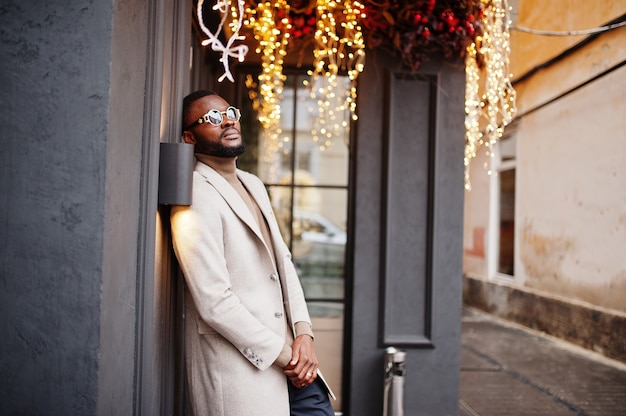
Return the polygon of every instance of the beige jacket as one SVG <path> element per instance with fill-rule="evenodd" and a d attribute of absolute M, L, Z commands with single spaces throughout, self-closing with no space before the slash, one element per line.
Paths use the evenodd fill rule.
<path fill-rule="evenodd" d="M 193 177 L 193 198 L 191 207 L 179 206 L 172 208 L 171 221 L 173 245 L 187 283 L 185 327 L 185 344 L 190 412 L 196 416 L 289 416 L 289 408 L 286 376 L 277 365 L 273 365 L 285 343 L 285 328 L 290 327 L 294 332 L 293 323 L 310 321 L 302 289 L 288 250 L 283 240 L 264 185 L 256 176 L 238 170 L 237 175 L 256 202 L 268 223 L 276 260 L 275 264 L 252 214 L 241 198 L 222 176 L 205 164 L 197 162 Z"/>

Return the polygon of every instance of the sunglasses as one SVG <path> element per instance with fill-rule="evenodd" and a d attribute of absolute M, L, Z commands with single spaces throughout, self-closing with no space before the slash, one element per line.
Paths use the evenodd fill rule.
<path fill-rule="evenodd" d="M 240 110 L 235 107 L 231 106 L 226 109 L 227 110 L 222 112 L 216 109 L 212 109 L 210 110 L 196 121 L 184 129 L 188 130 L 197 125 L 208 123 L 214 126 L 220 126 L 224 121 L 223 115 L 225 114 L 227 119 L 236 122 L 240 120 L 241 115 Z"/>

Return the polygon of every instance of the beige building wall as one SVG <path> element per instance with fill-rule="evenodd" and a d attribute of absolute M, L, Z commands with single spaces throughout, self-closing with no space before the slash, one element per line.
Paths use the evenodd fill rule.
<path fill-rule="evenodd" d="M 549 36 L 511 31 L 511 71 L 517 93 L 516 142 L 515 275 L 509 278 L 494 274 L 492 257 L 497 255 L 493 235 L 498 206 L 492 178 L 483 166 L 491 161 L 482 152 L 471 164 L 472 191 L 466 192 L 464 234 L 464 274 L 470 278 L 557 299 L 562 302 L 610 310 L 622 315 L 626 310 L 626 67 L 626 26 L 594 36 Z M 513 3 L 513 26 L 550 31 L 575 31 L 605 26 L 626 14 L 626 0 L 605 0 L 598 2 L 578 0 L 558 1 L 518 0 Z M 502 303 L 510 303 L 510 296 Z"/>
<path fill-rule="evenodd" d="M 615 309 L 626 310 L 626 102 L 626 66 L 525 117 L 519 128 L 518 141 L 516 228 L 516 282 L 557 295 L 589 302 L 595 305 Z"/>

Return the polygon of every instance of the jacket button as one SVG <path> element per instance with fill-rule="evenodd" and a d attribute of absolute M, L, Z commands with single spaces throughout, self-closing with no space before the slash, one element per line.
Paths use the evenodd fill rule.
<path fill-rule="evenodd" d="M 275 317 L 277 318 L 281 318 L 283 315 L 283 313 L 281 313 L 277 312 L 276 314 L 275 312 Z"/>
<path fill-rule="evenodd" d="M 273 274 L 270 275 L 270 279 L 274 281 L 275 281 L 279 278 L 278 277 L 277 275 L 273 273 Z"/>

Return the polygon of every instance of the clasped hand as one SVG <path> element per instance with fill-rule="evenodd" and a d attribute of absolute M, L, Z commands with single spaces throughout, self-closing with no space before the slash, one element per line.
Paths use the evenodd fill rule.
<path fill-rule="evenodd" d="M 290 361 L 284 368 L 284 373 L 295 387 L 302 388 L 311 384 L 317 377 L 318 361 L 314 351 L 313 340 L 309 335 L 299 335 L 294 341 L 292 349 L 292 356 Z"/>

